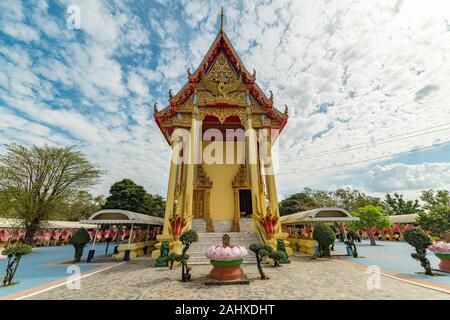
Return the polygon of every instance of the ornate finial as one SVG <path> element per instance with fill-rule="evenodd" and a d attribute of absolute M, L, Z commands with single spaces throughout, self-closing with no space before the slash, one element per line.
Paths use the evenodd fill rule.
<path fill-rule="evenodd" d="M 224 234 L 224 236 L 222 238 L 222 243 L 224 248 L 227 247 L 231 246 L 230 245 L 230 236 L 228 234 Z"/>
<path fill-rule="evenodd" d="M 172 89 L 170 89 L 169 92 L 169 99 L 173 99 Z"/>
<path fill-rule="evenodd" d="M 288 106 L 287 105 L 283 105 L 285 106 L 284 113 L 284 115 L 288 115 Z"/>
<path fill-rule="evenodd" d="M 253 74 L 252 75 L 253 79 L 256 79 L 256 71 L 257 70 L 253 69 Z"/>
<path fill-rule="evenodd" d="M 269 96 L 270 101 L 273 101 L 273 93 L 274 92 L 270 91 L 270 98 Z"/>
<path fill-rule="evenodd" d="M 158 113 L 159 112 L 157 107 L 157 103 L 154 103 L 153 109 L 154 111 L 154 113 Z"/>
<path fill-rule="evenodd" d="M 224 31 L 223 27 L 224 19 L 224 10 L 222 5 L 221 10 L 221 21 L 220 32 L 223 33 Z"/>
<path fill-rule="evenodd" d="M 191 70 L 189 67 L 187 70 L 188 77 L 191 77 L 192 75 Z"/>

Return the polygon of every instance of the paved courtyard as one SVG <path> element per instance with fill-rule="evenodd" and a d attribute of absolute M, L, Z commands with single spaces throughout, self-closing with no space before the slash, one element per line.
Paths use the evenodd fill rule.
<path fill-rule="evenodd" d="M 365 270 L 354 268 L 339 262 L 343 259 L 335 260 L 313 259 L 304 256 L 300 257 L 291 257 L 292 263 L 279 268 L 265 267 L 265 271 L 271 280 L 260 281 L 256 265 L 245 265 L 244 269 L 250 281 L 250 285 L 208 286 L 204 285 L 204 278 L 212 267 L 207 265 L 194 265 L 192 271 L 193 281 L 186 283 L 179 282 L 180 269 L 154 268 L 153 261 L 145 260 L 129 262 L 82 279 L 81 288 L 76 290 L 62 286 L 30 297 L 30 299 L 84 299 L 88 300 L 103 299 L 277 299 L 433 299 L 450 300 L 450 294 L 393 279 L 388 277 L 380 276 L 380 289 L 369 290 L 367 284 L 370 275 Z"/>
<path fill-rule="evenodd" d="M 19 282 L 19 284 L 4 288 L 0 288 L 0 298 L 26 290 L 40 286 L 63 279 L 71 275 L 73 271 L 66 266 L 63 262 L 72 260 L 74 255 L 74 249 L 72 245 L 67 245 L 63 246 L 54 246 L 33 248 L 32 254 L 23 256 L 21 260 L 15 276 L 13 280 Z M 82 273 L 92 271 L 103 266 L 103 264 L 78 264 Z M 101 256 L 105 254 L 106 243 L 95 244 L 96 256 Z M 0 278 L 4 275 L 7 263 L 6 258 L 0 261 Z M 83 261 L 92 245 L 88 244 L 84 250 L 83 255 Z M 112 252 L 114 246 L 110 246 L 109 252 Z"/>

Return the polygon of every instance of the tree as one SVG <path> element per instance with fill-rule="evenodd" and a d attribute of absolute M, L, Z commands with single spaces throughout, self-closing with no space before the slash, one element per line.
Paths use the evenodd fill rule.
<path fill-rule="evenodd" d="M 432 190 L 422 191 L 421 199 L 423 202 L 423 208 L 427 211 L 423 212 L 419 212 L 419 216 L 417 222 L 425 229 L 431 231 L 434 236 L 441 237 L 449 241 L 450 239 L 450 195 L 448 190 L 438 190 L 436 193 Z"/>
<path fill-rule="evenodd" d="M 423 205 L 424 210 L 429 211 L 427 212 L 433 211 L 439 208 L 450 208 L 450 194 L 448 190 L 437 190 L 436 194 L 433 190 L 426 190 L 428 191 L 423 191 L 420 198 L 424 204 Z"/>
<path fill-rule="evenodd" d="M 3 280 L 3 286 L 10 286 L 18 267 L 22 256 L 28 254 L 32 252 L 31 246 L 19 243 L 14 245 L 8 246 L 2 250 L 2 254 L 8 257 L 6 272 L 6 274 Z"/>
<path fill-rule="evenodd" d="M 375 246 L 376 244 L 372 231 L 372 227 L 382 228 L 387 227 L 391 225 L 390 221 L 387 215 L 383 212 L 382 208 L 370 205 L 367 205 L 351 213 L 355 216 L 359 218 L 359 221 L 354 221 L 349 224 L 352 228 L 357 230 L 361 230 L 366 229 L 367 233 L 370 240 L 370 245 Z"/>
<path fill-rule="evenodd" d="M 102 209 L 121 209 L 146 214 L 162 217 L 164 217 L 165 203 L 161 196 L 149 194 L 142 186 L 138 185 L 133 181 L 129 179 L 124 179 L 113 184 L 110 189 L 110 196 L 108 196 Z"/>
<path fill-rule="evenodd" d="M 84 248 L 89 241 L 90 241 L 90 237 L 88 232 L 83 228 L 79 228 L 75 233 L 69 240 L 69 243 L 73 245 L 75 250 L 74 258 L 73 262 L 76 263 L 80 262 L 83 252 Z"/>
<path fill-rule="evenodd" d="M 6 154 L 0 156 L 0 196 L 4 197 L 13 213 L 13 217 L 21 219 L 25 233 L 24 243 L 31 244 L 34 235 L 41 223 L 47 221 L 54 214 L 59 204 L 71 194 L 94 185 L 98 182 L 103 172 L 95 165 L 89 162 L 84 154 L 71 147 L 56 147 L 45 145 L 43 147 L 33 146 L 29 148 L 12 143 L 6 147 Z"/>
<path fill-rule="evenodd" d="M 103 196 L 99 196 L 95 197 L 90 193 L 84 190 L 79 190 L 79 191 L 70 195 L 59 204 L 56 214 L 58 219 L 72 221 L 78 221 L 84 219 L 88 219 L 92 214 L 101 209 L 105 201 Z"/>
<path fill-rule="evenodd" d="M 426 250 L 433 242 L 429 236 L 425 234 L 423 230 L 416 228 L 405 231 L 403 234 L 405 241 L 413 247 L 415 248 L 416 252 L 411 254 L 412 258 L 419 261 L 425 270 L 425 274 L 429 275 L 433 275 L 430 263 L 426 256 Z"/>
<path fill-rule="evenodd" d="M 336 205 L 336 202 L 332 198 L 332 193 L 330 192 L 319 190 L 313 190 L 309 188 L 305 188 L 302 192 L 294 194 L 288 197 L 280 202 L 280 213 L 282 216 L 313 209 L 323 207 L 332 207 Z"/>
<path fill-rule="evenodd" d="M 338 188 L 334 193 L 334 197 L 336 201 L 338 207 L 343 208 L 348 211 L 354 211 L 367 205 L 380 206 L 381 202 L 380 198 L 368 196 L 358 189 L 344 188 Z"/>
<path fill-rule="evenodd" d="M 320 252 L 320 257 L 326 257 L 330 258 L 331 256 L 330 250 L 331 244 L 332 246 L 334 242 L 336 237 L 335 233 L 331 227 L 325 224 L 321 223 L 314 226 L 313 236 L 314 240 L 318 241 Z"/>
<path fill-rule="evenodd" d="M 273 251 L 269 254 L 269 258 L 271 258 L 272 259 L 274 263 L 273 262 L 273 267 L 279 267 L 281 266 L 280 263 L 281 260 L 286 258 L 286 253 L 282 251 Z"/>
<path fill-rule="evenodd" d="M 165 212 L 165 201 L 162 196 L 158 195 L 149 194 L 146 198 L 147 204 L 149 209 L 148 210 L 148 214 L 159 217 L 164 218 Z"/>
<path fill-rule="evenodd" d="M 449 236 L 445 234 L 450 232 L 450 208 L 441 207 L 439 208 L 434 208 L 428 213 L 424 212 L 420 212 L 418 217 L 417 222 L 423 228 L 430 231 L 435 236 L 444 238 Z"/>
<path fill-rule="evenodd" d="M 198 235 L 196 231 L 191 229 L 185 232 L 181 235 L 180 240 L 183 245 L 182 253 L 179 255 L 172 253 L 167 256 L 167 260 L 169 263 L 171 270 L 175 261 L 181 263 L 182 269 L 182 277 L 181 282 L 187 282 L 191 280 L 191 273 L 190 275 L 191 268 L 187 264 L 189 257 L 187 253 L 188 249 L 189 249 L 191 244 L 199 240 Z"/>
<path fill-rule="evenodd" d="M 261 280 L 266 280 L 270 278 L 268 277 L 267 277 L 263 271 L 261 264 L 262 261 L 264 257 L 268 256 L 273 250 L 271 246 L 264 244 L 259 244 L 251 244 L 249 248 L 251 251 L 255 253 L 257 263 L 257 267 L 261 277 Z"/>
<path fill-rule="evenodd" d="M 412 214 L 416 213 L 420 210 L 420 206 L 418 200 L 413 201 L 409 200 L 405 201 L 402 194 L 394 193 L 394 198 L 388 193 L 385 197 L 383 204 L 386 212 L 390 215 L 397 215 Z"/>

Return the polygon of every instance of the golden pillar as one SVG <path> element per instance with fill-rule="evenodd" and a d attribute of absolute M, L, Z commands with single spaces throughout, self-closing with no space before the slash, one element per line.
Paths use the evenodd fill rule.
<path fill-rule="evenodd" d="M 199 130 L 201 122 L 197 120 L 198 112 L 198 108 L 195 103 L 192 117 L 189 142 L 187 162 L 186 182 L 185 186 L 184 201 L 183 218 L 186 219 L 187 225 L 185 230 L 189 230 L 192 226 L 193 210 L 193 198 L 195 170 L 198 153 L 198 147 L 201 142 L 199 138 Z"/>
<path fill-rule="evenodd" d="M 253 215 L 254 219 L 259 220 L 260 217 L 263 216 L 262 210 L 260 202 L 259 191 L 258 164 L 257 141 L 256 132 L 253 128 L 251 114 L 251 108 L 250 103 L 248 98 L 248 103 L 246 109 L 247 118 L 246 125 L 246 146 L 248 157 L 247 162 L 250 169 L 250 187 L 252 195 L 252 203 Z"/>
<path fill-rule="evenodd" d="M 240 214 L 239 195 L 239 188 L 233 188 L 234 194 L 234 215 L 231 232 L 240 232 L 240 227 L 239 223 L 240 219 Z"/>
<path fill-rule="evenodd" d="M 174 204 L 175 196 L 177 185 L 177 171 L 179 168 L 180 155 L 179 145 L 180 147 L 180 142 L 179 138 L 172 138 L 171 143 L 172 150 L 170 167 L 169 172 L 169 179 L 166 200 L 166 204 L 164 220 L 163 230 L 162 234 L 158 235 L 157 239 L 162 241 L 165 240 L 171 240 L 172 236 L 169 230 L 169 218 L 173 215 L 174 211 Z"/>

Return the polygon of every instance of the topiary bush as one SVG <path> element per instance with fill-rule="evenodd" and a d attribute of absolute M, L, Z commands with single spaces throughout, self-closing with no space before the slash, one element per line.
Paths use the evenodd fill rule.
<path fill-rule="evenodd" d="M 10 245 L 6 247 L 2 250 L 2 254 L 8 257 L 6 272 L 6 274 L 3 280 L 3 286 L 7 286 L 11 285 L 11 283 L 17 270 L 20 261 L 22 256 L 28 254 L 32 252 L 32 247 L 28 245 L 18 243 L 14 245 Z"/>
<path fill-rule="evenodd" d="M 281 266 L 280 263 L 281 260 L 286 258 L 286 253 L 282 251 L 273 251 L 268 255 L 274 262 L 273 267 L 279 267 Z"/>
<path fill-rule="evenodd" d="M 320 255 L 320 257 L 331 257 L 330 248 L 330 246 L 334 243 L 335 239 L 335 234 L 331 228 L 328 225 L 324 224 L 319 224 L 314 227 L 313 235 L 313 239 L 317 241 L 319 245 Z"/>
<path fill-rule="evenodd" d="M 181 235 L 180 240 L 183 245 L 182 253 L 179 255 L 172 253 L 167 256 L 167 261 L 169 264 L 171 270 L 175 261 L 180 263 L 182 267 L 182 276 L 181 281 L 186 282 L 191 280 L 191 273 L 190 275 L 191 268 L 187 265 L 188 259 L 189 261 L 189 256 L 187 252 L 191 244 L 198 241 L 198 235 L 196 231 L 191 229 L 185 232 Z"/>
<path fill-rule="evenodd" d="M 403 234 L 405 241 L 413 247 L 415 248 L 416 252 L 411 254 L 412 258 L 419 261 L 421 265 L 425 270 L 425 275 L 433 275 L 430 263 L 426 256 L 427 249 L 433 242 L 431 238 L 421 229 L 416 228 L 405 231 Z"/>
<path fill-rule="evenodd" d="M 249 248 L 252 252 L 254 252 L 256 256 L 257 266 L 259 272 L 262 280 L 270 279 L 264 273 L 261 265 L 262 259 L 270 254 L 273 250 L 271 246 L 264 244 L 251 244 Z"/>
<path fill-rule="evenodd" d="M 69 243 L 73 245 L 75 250 L 75 253 L 73 262 L 76 263 L 80 262 L 83 252 L 83 250 L 86 244 L 89 243 L 90 239 L 89 233 L 83 228 L 81 228 L 76 231 L 74 235 L 70 238 Z"/>

